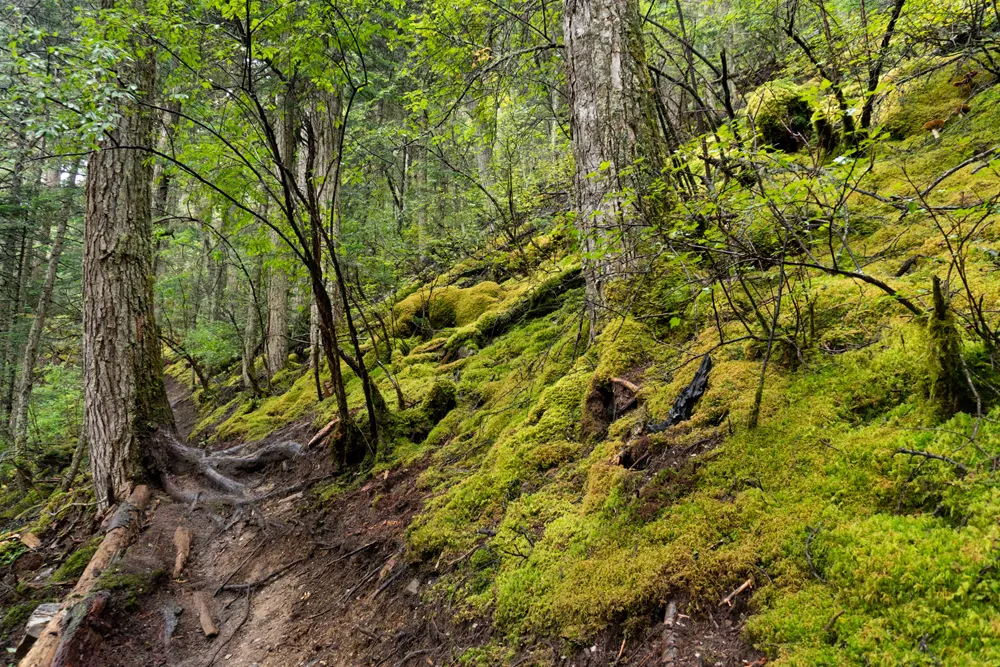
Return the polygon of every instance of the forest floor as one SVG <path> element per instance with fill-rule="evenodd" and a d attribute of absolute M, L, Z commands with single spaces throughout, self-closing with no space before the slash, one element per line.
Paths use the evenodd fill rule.
<path fill-rule="evenodd" d="M 342 492 L 330 501 L 320 501 L 308 490 L 276 496 L 233 517 L 232 508 L 179 504 L 162 495 L 155 497 L 141 534 L 119 565 L 121 588 L 113 594 L 105 635 L 87 664 L 91 667 L 228 665 L 250 667 L 386 665 L 390 667 L 467 664 L 460 656 L 493 640 L 490 618 L 456 620 L 447 603 L 425 603 L 422 594 L 450 563 L 410 564 L 403 550 L 405 529 L 426 498 L 416 482 L 421 465 L 380 473 L 356 489 Z M 668 604 L 640 635 L 623 642 L 620 630 L 608 631 L 589 648 L 547 641 L 523 646 L 508 664 L 724 666 L 763 664 L 763 660 L 740 637 L 747 609 L 739 602 L 689 618 L 683 599 Z M 330 455 L 324 448 L 314 448 L 293 460 L 270 467 L 252 482 L 256 494 L 283 489 L 303 479 L 327 480 L 334 473 Z M 180 435 L 190 432 L 196 412 L 182 385 L 167 379 Z M 169 578 L 175 555 L 173 534 L 180 524 L 193 531 L 191 556 L 181 578 Z M 208 640 L 202 633 L 194 597 L 198 591 L 211 595 L 219 636 Z M 306 442 L 312 434 L 308 421 L 281 429 L 260 445 L 286 438 Z"/>

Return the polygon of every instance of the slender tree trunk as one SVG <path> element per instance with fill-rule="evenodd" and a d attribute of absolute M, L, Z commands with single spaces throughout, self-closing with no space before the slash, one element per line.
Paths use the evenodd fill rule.
<path fill-rule="evenodd" d="M 61 491 L 69 491 L 79 472 L 81 465 L 84 453 L 87 447 L 86 433 L 85 429 L 81 429 L 75 449 L 71 460 L 71 464 L 61 484 Z"/>
<path fill-rule="evenodd" d="M 578 228 L 581 232 L 588 307 L 593 337 L 605 306 L 604 289 L 616 272 L 628 264 L 633 238 L 627 229 L 641 218 L 651 219 L 662 204 L 649 196 L 648 185 L 658 176 L 665 161 L 665 146 L 657 124 L 653 88 L 647 68 L 637 0 L 564 0 L 564 36 L 571 104 L 572 145 L 576 164 L 574 179 Z M 630 206 L 617 192 L 633 191 L 635 202 Z"/>
<path fill-rule="evenodd" d="M 167 221 L 170 201 L 171 185 L 171 176 L 166 164 L 163 160 L 157 160 L 154 167 L 153 179 L 155 190 L 152 200 L 152 216 L 154 221 L 165 220 L 161 224 L 168 228 L 172 225 Z M 181 103 L 176 100 L 170 100 L 164 103 L 165 110 L 161 113 L 161 129 L 157 142 L 157 149 L 163 153 L 170 154 L 173 150 L 173 141 L 180 118 Z M 154 276 L 158 276 L 160 271 L 160 251 L 164 242 L 161 235 L 156 242 L 156 250 L 154 254 Z"/>
<path fill-rule="evenodd" d="M 269 318 L 267 334 L 267 363 L 268 373 L 271 378 L 286 365 L 288 354 L 288 301 L 289 283 L 287 273 L 280 267 L 273 264 L 269 271 L 268 292 L 268 306 Z M 280 154 L 276 157 L 280 163 L 276 165 L 279 181 L 283 178 L 294 179 L 298 171 L 297 159 L 298 121 L 298 86 L 294 80 L 289 83 L 284 96 L 280 120 L 277 133 L 277 141 Z M 271 235 L 272 246 L 276 249 L 282 248 L 283 241 L 273 229 Z M 294 202 L 290 201 L 285 204 L 294 207 Z M 283 177 L 281 171 L 286 170 Z"/>
<path fill-rule="evenodd" d="M 11 423 L 11 430 L 14 443 L 15 458 L 20 461 L 24 459 L 26 452 L 28 425 L 28 410 L 34 379 L 34 370 L 37 363 L 41 340 L 56 281 L 62 251 L 72 207 L 71 194 L 76 179 L 77 165 L 70 171 L 70 183 L 64 191 L 55 234 L 47 260 L 47 266 L 41 293 L 24 349 L 20 371 L 14 396 Z M 17 467 L 21 471 L 27 470 L 23 464 Z"/>
<path fill-rule="evenodd" d="M 246 314 L 247 323 L 244 335 L 241 373 L 244 388 L 251 390 L 255 395 L 259 394 L 259 388 L 255 375 L 255 360 L 258 348 L 261 326 L 261 306 L 255 298 L 256 290 L 251 288 L 249 296 Z M 262 271 L 261 260 L 258 259 L 254 268 L 252 280 L 255 285 L 260 285 Z"/>
<path fill-rule="evenodd" d="M 133 56 L 120 62 L 118 72 L 123 84 L 134 88 L 132 94 L 121 99 L 119 125 L 110 131 L 88 163 L 83 269 L 83 317 L 84 419 L 97 505 L 100 510 L 127 496 L 134 484 L 144 476 L 143 444 L 157 427 L 172 424 L 172 415 L 163 384 L 159 337 L 153 311 L 153 252 L 151 218 L 151 168 L 144 147 L 152 147 L 153 117 L 139 101 L 150 101 L 154 95 L 156 72 L 155 54 L 149 45 L 131 44 Z M 113 0 L 102 0 L 103 9 L 113 8 Z"/>
<path fill-rule="evenodd" d="M 289 284 L 288 277 L 283 268 L 279 266 L 272 266 L 269 271 L 267 298 L 268 308 L 267 347 L 266 353 L 268 374 L 271 378 L 285 366 L 288 356 L 288 298 Z M 272 243 L 275 248 L 280 248 L 282 241 L 273 230 L 271 236 Z"/>

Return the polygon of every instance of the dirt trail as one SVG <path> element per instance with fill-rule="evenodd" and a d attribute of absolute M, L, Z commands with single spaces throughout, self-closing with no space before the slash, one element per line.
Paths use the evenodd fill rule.
<path fill-rule="evenodd" d="M 466 649 L 490 642 L 490 619 L 469 619 L 457 624 L 449 602 L 427 602 L 421 597 L 437 576 L 433 563 L 417 569 L 403 558 L 403 532 L 427 495 L 417 484 L 419 467 L 382 473 L 358 488 L 321 503 L 307 491 L 273 498 L 234 517 L 231 507 L 179 504 L 162 495 L 154 500 L 145 528 L 121 564 L 123 588 L 114 593 L 103 640 L 87 667 L 134 667 L 139 666 L 206 667 L 210 665 L 274 667 L 453 665 Z M 662 610 L 643 637 L 631 638 L 622 651 L 621 635 L 611 631 L 592 647 L 576 647 L 548 642 L 524 649 L 514 664 L 611 665 L 745 665 L 757 657 L 739 638 L 743 609 L 723 610 L 694 622 L 683 615 L 684 605 L 679 605 L 675 631 L 664 631 Z M 321 447 L 264 471 L 251 482 L 255 493 L 280 490 L 306 479 L 329 481 L 332 471 L 329 453 Z M 179 383 L 167 383 L 179 431 L 189 433 L 197 411 Z M 191 557 L 181 578 L 170 579 L 175 553 L 173 534 L 180 524 L 193 530 Z M 219 636 L 209 640 L 202 634 L 193 595 L 201 590 L 212 596 Z M 305 443 L 313 433 L 306 423 L 276 432 L 267 442 L 290 439 Z M 164 628 L 174 619 L 177 625 L 169 638 Z M 661 662 L 672 654 L 674 663 Z"/>

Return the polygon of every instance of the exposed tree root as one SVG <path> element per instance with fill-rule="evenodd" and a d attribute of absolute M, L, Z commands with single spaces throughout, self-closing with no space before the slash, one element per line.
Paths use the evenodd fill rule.
<path fill-rule="evenodd" d="M 292 441 L 285 441 L 268 445 L 249 455 L 239 455 L 246 446 L 242 445 L 217 453 L 209 454 L 202 450 L 184 445 L 170 430 L 162 430 L 155 435 L 151 449 L 153 453 L 153 465 L 160 472 L 163 489 L 174 499 L 186 503 L 202 502 L 241 505 L 262 500 L 270 495 L 251 496 L 245 484 L 235 479 L 232 475 L 257 471 L 271 464 L 294 458 L 303 450 L 302 445 Z M 186 476 L 205 482 L 197 485 L 195 489 L 188 489 L 178 483 L 178 476 Z"/>

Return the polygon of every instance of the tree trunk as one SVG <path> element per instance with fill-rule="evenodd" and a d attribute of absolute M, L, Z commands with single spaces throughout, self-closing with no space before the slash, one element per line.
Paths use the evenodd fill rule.
<path fill-rule="evenodd" d="M 256 298 L 256 290 L 251 284 L 246 314 L 247 322 L 244 334 L 241 374 L 244 388 L 252 391 L 256 395 L 260 394 L 255 375 L 255 360 L 257 353 L 262 320 L 260 305 Z M 262 272 L 261 261 L 259 258 L 255 265 L 252 278 L 254 285 L 259 285 Z"/>
<path fill-rule="evenodd" d="M 127 496 L 136 481 L 144 477 L 142 444 L 157 426 L 172 424 L 172 415 L 163 384 L 159 337 L 153 311 L 153 254 L 151 216 L 151 167 L 144 149 L 152 145 L 153 116 L 135 97 L 148 103 L 154 95 L 156 73 L 155 54 L 149 45 L 131 44 L 134 57 L 123 59 L 118 70 L 123 85 L 135 88 L 119 102 L 119 125 L 110 131 L 88 163 L 83 268 L 83 319 L 84 419 L 97 505 L 100 510 Z M 113 0 L 102 0 L 103 9 L 113 8 Z"/>
<path fill-rule="evenodd" d="M 41 293 L 25 346 L 12 409 L 11 429 L 14 442 L 15 458 L 21 461 L 26 453 L 28 422 L 28 410 L 34 379 L 34 369 L 37 362 L 40 344 L 55 284 L 72 205 L 71 194 L 76 178 L 77 166 L 70 171 L 70 181 L 64 193 L 55 234 L 47 261 L 47 266 Z M 23 472 L 26 468 L 19 463 L 18 470 Z"/>
<path fill-rule="evenodd" d="M 648 185 L 658 176 L 665 161 L 665 146 L 657 124 L 653 88 L 647 68 L 637 0 L 564 0 L 564 36 L 570 94 L 572 143 L 576 164 L 574 180 L 578 228 L 581 233 L 588 309 L 593 337 L 605 306 L 605 288 L 609 280 L 629 263 L 634 237 L 627 229 L 641 218 L 652 219 L 662 203 L 649 196 Z M 618 192 L 631 191 L 634 201 L 629 204 Z"/>
<path fill-rule="evenodd" d="M 267 346 L 266 350 L 268 375 L 272 377 L 285 366 L 288 356 L 288 298 L 289 284 L 288 277 L 283 268 L 279 266 L 272 266 L 269 271 L 269 276 L 267 297 L 268 311 Z M 272 231 L 271 238 L 273 246 L 276 250 L 281 247 L 282 242 L 276 233 Z"/>

